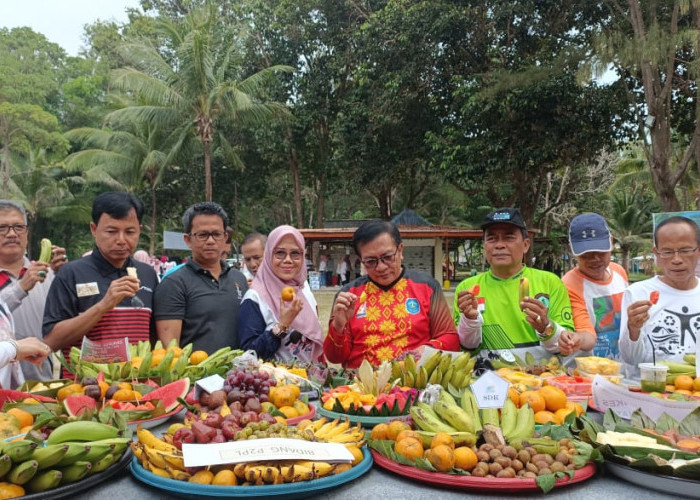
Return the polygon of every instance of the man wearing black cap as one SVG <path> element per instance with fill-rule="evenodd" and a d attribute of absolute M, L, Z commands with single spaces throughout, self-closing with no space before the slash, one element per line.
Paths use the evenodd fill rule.
<path fill-rule="evenodd" d="M 531 245 L 526 226 L 518 210 L 513 208 L 501 208 L 487 215 L 481 227 L 484 231 L 484 254 L 491 267 L 488 271 L 462 281 L 456 289 L 453 317 L 457 325 L 461 345 L 468 349 L 477 348 L 494 350 L 543 347 L 550 352 L 560 351 L 560 339 L 564 331 L 574 329 L 569 298 L 565 287 L 556 275 L 524 266 L 523 259 Z M 520 299 L 521 289 L 525 297 Z"/>
<path fill-rule="evenodd" d="M 621 266 L 611 261 L 612 248 L 612 239 L 605 219 L 597 213 L 585 213 L 575 217 L 571 222 L 569 229 L 569 240 L 572 252 L 577 259 L 577 266 L 565 274 L 562 280 L 568 290 L 577 334 L 569 338 L 564 338 L 562 351 L 565 355 L 578 350 L 593 350 L 594 355 L 611 359 L 620 360 L 619 339 L 621 316 L 621 304 L 624 291 L 628 285 L 627 274 Z"/>

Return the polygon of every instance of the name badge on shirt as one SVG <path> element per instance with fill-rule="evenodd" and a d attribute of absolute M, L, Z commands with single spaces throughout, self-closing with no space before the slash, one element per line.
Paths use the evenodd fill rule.
<path fill-rule="evenodd" d="M 98 287 L 97 282 L 93 282 L 89 283 L 80 283 L 76 284 L 76 291 L 78 297 L 85 297 L 99 294 L 99 290 Z"/>

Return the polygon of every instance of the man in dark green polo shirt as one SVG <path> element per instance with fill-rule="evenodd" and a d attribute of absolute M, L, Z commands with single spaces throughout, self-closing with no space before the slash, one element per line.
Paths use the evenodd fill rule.
<path fill-rule="evenodd" d="M 238 347 L 237 324 L 239 305 L 247 289 L 247 283 L 243 274 L 229 266 L 220 258 L 226 242 L 226 228 L 229 223 L 228 216 L 221 206 L 212 202 L 200 202 L 189 207 L 183 216 L 184 236 L 185 241 L 192 251 L 192 257 L 186 264 L 165 277 L 156 290 L 154 298 L 154 314 L 157 336 L 166 345 L 174 338 L 182 346 L 192 343 L 195 350 L 202 350 L 211 353 L 224 346 Z"/>

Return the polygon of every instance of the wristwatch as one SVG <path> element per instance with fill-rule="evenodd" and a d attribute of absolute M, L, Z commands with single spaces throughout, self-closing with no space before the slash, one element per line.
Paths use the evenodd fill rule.
<path fill-rule="evenodd" d="M 274 336 L 281 339 L 282 338 L 287 334 L 289 330 L 288 326 L 278 322 L 273 326 L 272 331 L 271 331 Z"/>
<path fill-rule="evenodd" d="M 550 319 L 548 323 L 543 332 L 536 331 L 538 338 L 542 341 L 546 341 L 550 339 L 554 334 L 556 328 L 556 324 Z"/>

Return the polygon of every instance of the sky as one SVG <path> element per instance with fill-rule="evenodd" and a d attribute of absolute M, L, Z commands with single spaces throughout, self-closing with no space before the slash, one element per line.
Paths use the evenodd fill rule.
<path fill-rule="evenodd" d="M 50 41 L 59 44 L 70 56 L 77 56 L 79 51 L 83 44 L 82 39 L 85 25 L 97 20 L 123 22 L 128 20 L 125 10 L 129 7 L 136 8 L 140 5 L 138 0 L 0 0 L 0 26 L 9 28 L 25 26 L 29 26 L 35 31 L 41 33 Z"/>

